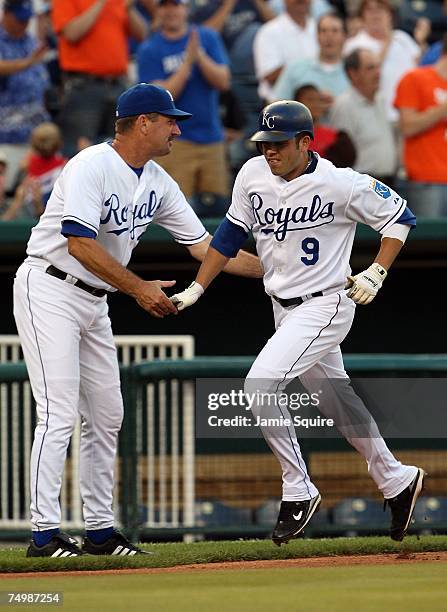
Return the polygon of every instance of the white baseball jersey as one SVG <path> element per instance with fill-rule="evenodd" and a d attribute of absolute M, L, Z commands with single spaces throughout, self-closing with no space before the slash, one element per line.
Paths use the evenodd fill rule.
<path fill-rule="evenodd" d="M 350 169 L 337 169 L 327 160 L 314 157 L 306 173 L 288 182 L 272 174 L 263 156 L 249 160 L 242 168 L 235 182 L 232 203 L 226 217 L 247 231 L 252 231 L 265 272 L 264 282 L 267 293 L 281 298 L 306 297 L 300 306 L 283 307 L 273 299 L 273 306 L 276 330 L 257 357 L 248 374 L 245 389 L 270 394 L 283 390 L 290 381 L 298 377 L 309 393 L 319 393 L 326 379 L 348 379 L 339 346 L 349 332 L 354 317 L 355 305 L 343 289 L 350 270 L 349 261 L 357 222 L 362 222 L 381 232 L 397 221 L 405 209 L 406 202 L 391 189 L 367 175 L 360 174 Z M 262 433 L 281 465 L 283 476 L 283 501 L 300 501 L 317 497 L 318 490 L 308 474 L 297 437 L 290 411 L 284 406 L 273 410 L 273 416 L 284 418 L 284 425 L 272 427 L 261 424 Z M 395 458 L 378 432 L 368 437 L 359 437 L 347 429 L 341 431 L 348 441 L 366 460 L 369 473 L 386 499 L 394 497 L 411 484 L 417 471 L 415 466 L 404 465 Z M 356 414 L 365 414 L 365 407 L 350 385 L 346 385 L 347 394 L 325 397 L 318 409 L 327 417 L 335 402 L 341 414 L 346 410 L 354 410 Z M 262 411 L 262 404 L 251 407 L 255 415 Z M 323 290 L 323 296 L 311 298 L 309 294 Z"/>
<path fill-rule="evenodd" d="M 349 262 L 357 222 L 365 223 L 381 233 L 397 221 L 406 208 L 406 201 L 391 189 L 368 175 L 358 173 L 349 168 L 336 168 L 330 161 L 317 157 L 317 163 L 313 162 L 308 170 L 315 169 L 290 181 L 273 175 L 263 155 L 247 160 L 236 179 L 227 218 L 247 231 L 251 230 L 255 239 L 258 253 L 265 271 L 264 282 L 267 293 L 284 299 L 306 295 L 319 291 L 337 290 L 344 287 L 347 275 L 351 272 Z"/>
<path fill-rule="evenodd" d="M 153 222 L 167 229 L 178 243 L 189 245 L 203 241 L 208 234 L 188 203 L 174 180 L 154 161 L 147 162 L 140 177 L 107 142 L 85 149 L 69 161 L 56 182 L 45 211 L 38 224 L 33 230 L 27 249 L 28 256 L 42 258 L 67 273 L 95 287 L 112 291 L 116 290 L 84 268 L 67 250 L 67 239 L 61 233 L 61 224 L 65 221 L 75 222 L 94 232 L 97 241 L 124 267 L 128 264 L 133 250 L 149 224 Z"/>
<path fill-rule="evenodd" d="M 123 413 L 119 371 L 106 297 L 93 295 L 81 288 L 45 273 L 48 263 L 96 288 L 114 290 L 68 253 L 67 240 L 61 233 L 63 224 L 76 223 L 86 235 L 97 240 L 111 256 L 125 267 L 141 236 L 152 221 L 166 228 L 178 242 L 188 245 L 203 241 L 207 233 L 176 184 L 162 168 L 150 160 L 138 175 L 108 143 L 103 143 L 86 149 L 70 160 L 56 182 L 45 212 L 33 232 L 27 247 L 28 259 L 19 267 L 14 284 L 14 314 L 36 403 L 37 421 L 30 465 L 31 499 L 31 519 L 34 531 L 59 528 L 61 517 L 59 501 L 62 476 L 68 444 L 79 413 L 82 418 L 80 484 L 86 528 L 92 530 L 112 527 L 114 520 L 112 504 L 113 477 L 117 440 Z"/>

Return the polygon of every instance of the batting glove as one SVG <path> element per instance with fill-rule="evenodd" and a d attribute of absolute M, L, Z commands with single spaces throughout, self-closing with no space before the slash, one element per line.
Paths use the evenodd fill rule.
<path fill-rule="evenodd" d="M 387 275 L 387 271 L 378 263 L 373 263 L 368 269 L 354 276 L 348 276 L 348 282 L 345 288 L 351 288 L 347 294 L 355 303 L 362 305 L 367 305 L 373 300 L 381 286 Z"/>
<path fill-rule="evenodd" d="M 172 302 L 177 308 L 180 311 L 194 304 L 200 297 L 204 292 L 203 287 L 198 283 L 194 281 L 187 289 L 180 293 L 174 295 L 170 298 Z"/>

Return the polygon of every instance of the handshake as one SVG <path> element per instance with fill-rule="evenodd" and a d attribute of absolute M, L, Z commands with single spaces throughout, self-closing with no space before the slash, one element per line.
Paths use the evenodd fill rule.
<path fill-rule="evenodd" d="M 373 263 L 368 269 L 354 276 L 349 276 L 345 288 L 349 290 L 347 294 L 355 303 L 362 305 L 367 305 L 373 300 L 381 286 L 387 275 L 387 271 L 379 263 Z M 203 287 L 198 283 L 193 281 L 187 289 L 170 297 L 171 302 L 176 306 L 178 311 L 184 310 L 186 308 L 193 305 L 201 296 L 204 292 Z"/>
<path fill-rule="evenodd" d="M 183 291 L 170 297 L 171 302 L 176 306 L 178 311 L 180 311 L 194 304 L 200 297 L 204 293 L 204 289 L 201 285 L 194 281 L 193 281 L 189 287 Z"/>

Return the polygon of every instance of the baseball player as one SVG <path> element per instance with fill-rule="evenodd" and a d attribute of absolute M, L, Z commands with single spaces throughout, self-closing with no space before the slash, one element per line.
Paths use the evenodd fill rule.
<path fill-rule="evenodd" d="M 312 118 L 306 106 L 294 101 L 279 101 L 265 107 L 259 117 L 259 131 L 252 137 L 262 155 L 251 159 L 241 168 L 234 185 L 231 206 L 213 238 L 208 252 L 195 280 L 189 288 L 171 298 L 180 310 L 194 304 L 230 258 L 234 257 L 251 230 L 265 273 L 264 278 L 265 290 L 272 300 L 276 330 L 254 362 L 246 380 L 246 389 L 277 393 L 297 376 L 308 390 L 330 378 L 348 382 L 339 345 L 349 332 L 354 316 L 355 304 L 369 305 L 380 289 L 415 220 L 405 201 L 393 190 L 371 177 L 346 168 L 340 169 L 308 149 L 314 132 Z M 300 534 L 319 507 L 321 496 L 308 474 L 293 427 L 276 427 L 274 436 L 270 427 L 263 427 L 263 435 L 283 468 L 283 493 L 279 516 L 272 538 L 279 546 Z M 416 501 L 423 487 L 424 471 L 418 467 L 403 465 L 395 459 L 376 429 L 373 435 L 361 437 L 349 433 L 349 427 L 342 433 L 367 462 L 368 470 L 391 509 L 391 538 L 400 541 L 406 534 Z M 357 222 L 368 224 L 382 236 L 379 253 L 368 269 L 352 277 L 349 262 Z M 287 409 L 277 406 L 277 417 L 291 418 Z M 344 291 L 347 276 L 351 285 L 348 292 Z"/>
<path fill-rule="evenodd" d="M 169 154 L 174 138 L 181 133 L 177 123 L 192 116 L 176 108 L 170 93 L 163 88 L 142 83 L 122 92 L 117 105 L 116 135 L 113 141 L 91 146 L 70 160 L 56 182 L 45 211 L 29 240 L 26 259 L 17 272 L 14 285 L 14 312 L 36 404 L 38 418 L 31 458 L 31 517 L 33 536 L 26 555 L 61 557 L 89 554 L 134 555 L 142 552 L 115 529 L 112 508 L 113 473 L 118 433 L 121 426 L 123 411 L 118 365 L 108 313 L 107 293 L 119 290 L 133 297 L 139 305 L 152 315 L 160 318 L 178 311 L 162 290 L 176 281 L 144 281 L 126 268 L 134 248 L 150 223 L 154 222 L 166 228 L 177 242 L 186 246 L 193 257 L 202 261 L 211 239 L 174 181 L 151 158 Z M 81 550 L 72 538 L 60 531 L 59 495 L 67 447 L 79 413 L 81 417 L 80 482 L 86 531 Z M 259 259 L 242 251 L 227 271 L 250 276 L 262 276 Z"/>

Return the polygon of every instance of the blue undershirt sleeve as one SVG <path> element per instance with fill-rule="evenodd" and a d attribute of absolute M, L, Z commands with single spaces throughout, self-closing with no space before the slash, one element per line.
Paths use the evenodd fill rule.
<path fill-rule="evenodd" d="M 236 257 L 238 252 L 246 240 L 248 235 L 241 227 L 233 223 L 226 218 L 224 218 L 217 229 L 211 241 L 210 245 L 224 256 L 233 258 Z"/>
<path fill-rule="evenodd" d="M 62 225 L 61 234 L 65 237 L 72 236 L 85 237 L 89 238 L 96 239 L 96 235 L 94 231 L 90 229 L 79 223 L 71 221 L 63 221 Z"/>
<path fill-rule="evenodd" d="M 412 211 L 410 210 L 407 206 L 401 215 L 395 222 L 404 225 L 409 225 L 411 230 L 412 229 L 416 226 L 416 217 Z"/>

